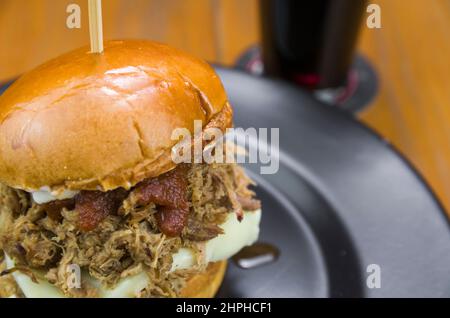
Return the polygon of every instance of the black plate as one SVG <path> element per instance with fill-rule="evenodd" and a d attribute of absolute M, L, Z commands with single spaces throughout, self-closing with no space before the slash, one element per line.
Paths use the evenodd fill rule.
<path fill-rule="evenodd" d="M 231 262 L 224 282 L 218 296 L 223 297 L 450 297 L 450 230 L 448 221 L 443 210 L 424 182 L 405 160 L 384 141 L 347 114 L 317 102 L 306 93 L 285 83 L 258 78 L 236 71 L 218 68 L 219 72 L 235 110 L 236 127 L 280 128 L 280 170 L 275 175 L 260 175 L 258 164 L 246 165 L 258 185 L 257 192 L 263 203 L 263 214 L 260 241 L 273 244 L 281 250 L 279 261 L 254 269 L 240 269 Z M 367 267 L 371 264 L 378 264 L 381 270 L 381 289 L 367 288 Z"/>
<path fill-rule="evenodd" d="M 275 175 L 259 175 L 259 165 L 251 164 L 247 166 L 259 184 L 257 191 L 263 203 L 263 215 L 260 241 L 274 244 L 282 251 L 277 262 L 249 270 L 241 269 L 231 263 L 219 296 L 228 297 L 450 297 L 450 227 L 444 211 L 424 182 L 405 160 L 384 141 L 347 114 L 318 103 L 306 93 L 285 83 L 261 79 L 239 72 L 218 68 L 219 72 L 235 110 L 235 122 L 237 127 L 280 128 L 280 170 Z M 369 274 L 366 268 L 371 264 L 378 264 L 381 270 L 381 288 L 368 288 L 366 282 Z"/>

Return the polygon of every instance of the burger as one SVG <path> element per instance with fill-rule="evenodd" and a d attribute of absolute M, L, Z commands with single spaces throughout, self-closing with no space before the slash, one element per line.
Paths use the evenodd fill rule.
<path fill-rule="evenodd" d="M 236 163 L 230 162 L 174 162 L 173 149 L 179 141 L 173 139 L 173 131 L 179 127 L 194 133 L 194 121 L 200 121 L 203 130 L 211 128 L 225 132 L 232 124 L 232 110 L 219 77 L 207 63 L 165 45 L 144 41 L 108 41 L 103 54 L 93 54 L 85 47 L 56 58 L 23 75 L 0 98 L 0 297 L 213 297 L 223 281 L 227 260 L 245 246 L 253 243 L 259 238 L 260 204 L 251 188 L 254 183 Z"/>

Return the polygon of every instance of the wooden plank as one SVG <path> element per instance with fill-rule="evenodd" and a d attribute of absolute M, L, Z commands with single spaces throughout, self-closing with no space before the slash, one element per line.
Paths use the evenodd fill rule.
<path fill-rule="evenodd" d="M 88 13 L 86 0 L 1 0 L 0 5 L 0 42 L 2 46 L 0 50 L 0 82 L 14 77 L 50 58 L 80 46 L 89 44 Z M 151 39 L 167 43 L 185 50 L 210 61 L 216 61 L 218 55 L 215 43 L 214 20 L 212 2 L 208 0 L 107 0 L 103 5 L 104 39 L 123 38 L 138 38 Z M 76 3 L 80 5 L 82 12 L 82 29 L 67 29 L 66 24 L 66 6 L 71 3 Z"/>
<path fill-rule="evenodd" d="M 15 77 L 30 68 L 50 58 L 81 45 L 89 43 L 89 34 L 87 20 L 87 4 L 85 7 L 85 19 L 81 22 L 85 29 L 80 30 L 76 29 L 70 30 L 66 28 L 66 8 L 68 4 L 77 1 L 63 0 L 56 1 L 48 0 L 1 0 L 0 6 L 0 81 Z M 87 3 L 86 1 L 79 2 Z"/>
<path fill-rule="evenodd" d="M 450 57 L 450 3 L 446 1 L 430 1 L 412 0 L 407 4 L 402 1 L 378 0 L 382 13 L 382 30 L 363 29 L 360 48 L 376 67 L 381 79 L 381 88 L 380 95 L 370 108 L 361 115 L 361 119 L 373 127 L 400 149 L 424 175 L 450 212 Z"/>
<path fill-rule="evenodd" d="M 215 21 L 214 22 L 216 42 L 217 41 L 219 55 L 217 60 L 227 65 L 232 65 L 244 50 L 248 49 L 252 45 L 259 43 L 260 33 L 259 8 L 259 0 L 212 0 L 214 7 L 214 11 Z"/>

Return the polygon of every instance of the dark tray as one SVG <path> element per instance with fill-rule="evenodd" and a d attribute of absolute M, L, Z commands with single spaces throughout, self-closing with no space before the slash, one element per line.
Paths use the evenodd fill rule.
<path fill-rule="evenodd" d="M 273 244 L 281 250 L 279 261 L 261 267 L 247 270 L 238 268 L 231 262 L 219 296 L 228 297 L 450 297 L 450 228 L 445 212 L 417 172 L 385 141 L 347 114 L 316 102 L 306 93 L 285 83 L 258 78 L 236 71 L 218 68 L 219 72 L 235 110 L 235 124 L 239 127 L 280 128 L 280 169 L 276 175 L 259 175 L 259 165 L 252 164 L 246 165 L 259 184 L 257 191 L 263 203 L 263 214 L 260 241 Z M 367 266 L 375 263 L 381 268 L 381 288 L 369 289 L 366 283 L 368 275 Z"/>

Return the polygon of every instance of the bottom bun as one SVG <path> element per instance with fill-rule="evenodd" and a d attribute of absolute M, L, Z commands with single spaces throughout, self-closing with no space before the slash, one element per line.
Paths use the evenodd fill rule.
<path fill-rule="evenodd" d="M 198 274 L 190 278 L 180 293 L 179 297 L 186 298 L 213 298 L 220 287 L 226 271 L 227 265 L 227 261 L 222 261 L 218 262 L 210 263 L 203 274 Z M 0 277 L 0 298 L 17 297 L 23 297 L 12 275 L 9 275 Z M 6 268 L 5 263 L 0 263 L 0 272 Z"/>
<path fill-rule="evenodd" d="M 213 298 L 216 294 L 221 285 L 226 271 L 227 265 L 227 261 L 219 261 L 221 262 L 210 263 L 206 269 L 204 273 L 193 276 L 187 283 L 185 287 L 181 290 L 180 297 L 183 298 Z"/>

